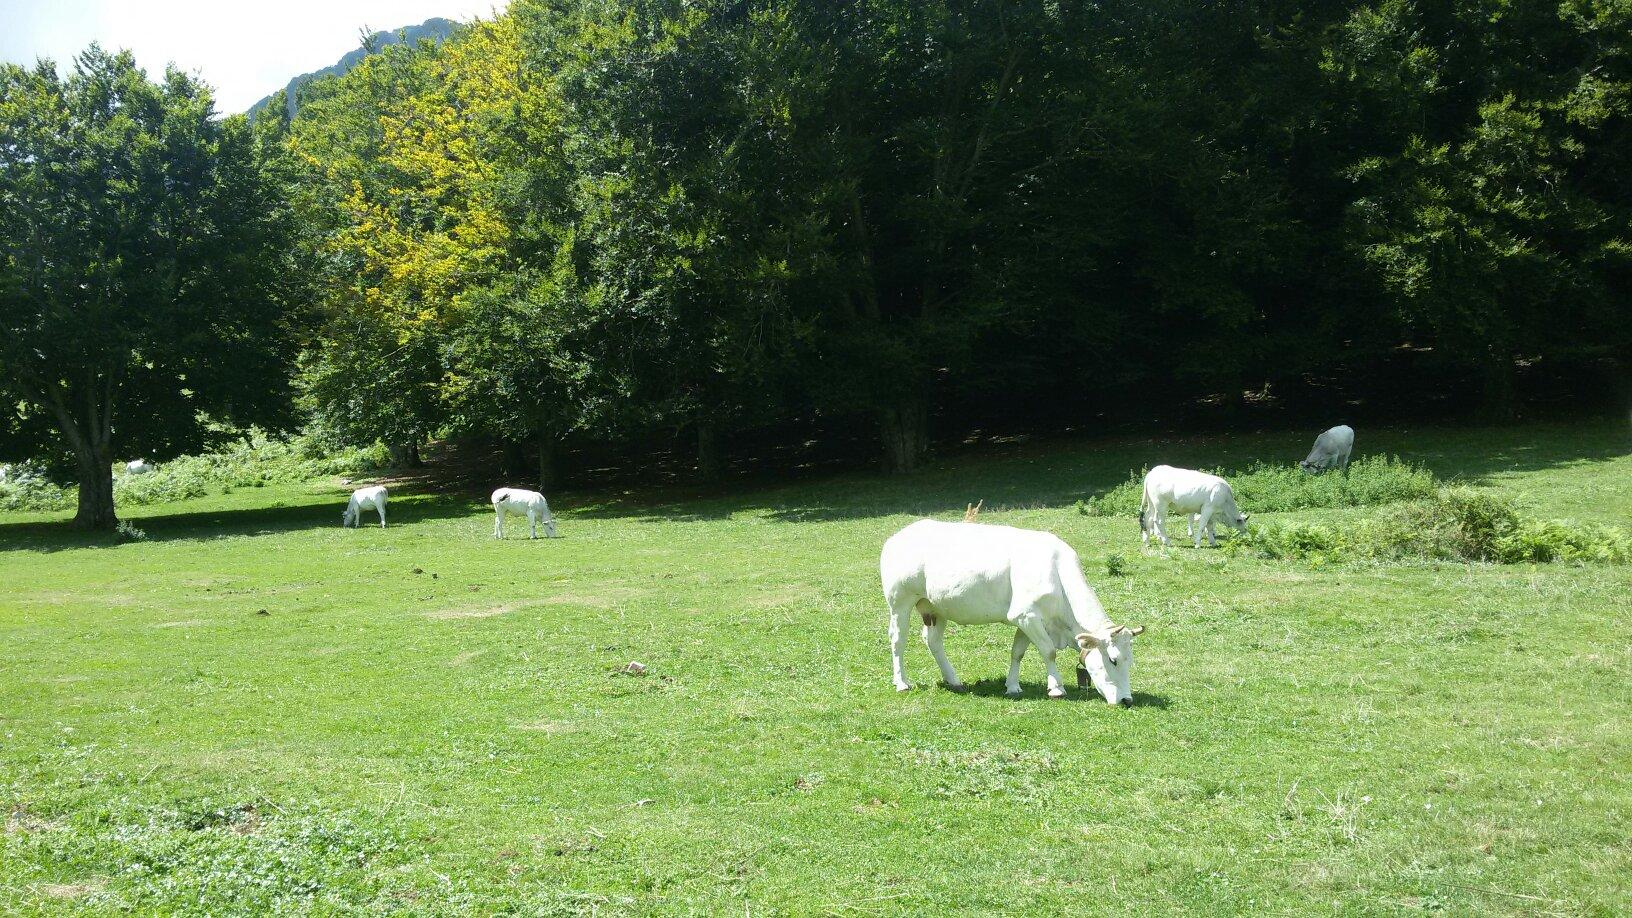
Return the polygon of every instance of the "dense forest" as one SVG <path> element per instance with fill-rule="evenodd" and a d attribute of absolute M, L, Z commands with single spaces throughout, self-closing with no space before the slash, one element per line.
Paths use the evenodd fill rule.
<path fill-rule="evenodd" d="M 505 14 L 466 26 L 447 40 L 385 47 L 345 74 L 302 85 L 297 115 L 274 103 L 254 123 L 199 115 L 209 90 L 176 73 L 144 90 L 130 83 L 129 57 L 88 52 L 72 76 L 10 67 L 0 79 L 0 405 L 0 456 L 77 452 L 82 471 L 113 456 L 184 447 L 227 423 L 304 424 L 341 444 L 383 441 L 407 458 L 429 437 L 500 443 L 514 468 L 553 487 L 564 451 L 668 452 L 677 441 L 698 475 L 714 476 L 739 442 L 779 447 L 842 435 L 896 472 L 913 469 L 931 445 L 992 427 L 1081 429 L 1159 417 L 1246 424 L 1266 412 L 1327 423 L 1433 413 L 1503 419 L 1534 406 L 1606 404 L 1624 397 L 1632 347 L 1632 7 L 1630 0 L 1416 2 L 877 0 L 837 3 L 712 0 L 515 0 Z M 115 149 L 139 135 L 140 156 Z"/>

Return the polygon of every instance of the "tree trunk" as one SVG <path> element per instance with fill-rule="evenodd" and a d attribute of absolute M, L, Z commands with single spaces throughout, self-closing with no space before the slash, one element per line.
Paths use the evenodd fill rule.
<path fill-rule="evenodd" d="M 417 443 L 411 442 L 387 444 L 387 447 L 391 466 L 398 469 L 419 467 L 421 463 L 418 451 Z"/>
<path fill-rule="evenodd" d="M 922 400 L 909 397 L 879 409 L 878 413 L 883 449 L 883 466 L 885 471 L 892 474 L 901 474 L 914 471 L 927 450 L 927 410 Z"/>
<path fill-rule="evenodd" d="M 1483 381 L 1482 398 L 1478 415 L 1481 420 L 1494 423 L 1510 422 L 1516 417 L 1517 411 L 1514 376 L 1514 362 L 1510 353 L 1504 348 L 1493 346 L 1483 367 Z"/>
<path fill-rule="evenodd" d="M 718 432 L 714 422 L 707 420 L 697 422 L 697 475 L 703 481 L 717 481 L 722 473 L 722 464 L 718 446 Z"/>
<path fill-rule="evenodd" d="M 82 528 L 98 530 L 111 530 L 117 525 L 113 494 L 112 461 L 105 448 L 100 450 L 81 451 L 78 455 L 79 475 L 78 509 L 73 521 L 74 525 Z"/>
<path fill-rule="evenodd" d="M 501 472 L 508 481 L 526 481 L 537 468 L 524 443 L 504 439 L 501 443 Z"/>
<path fill-rule="evenodd" d="M 549 489 L 557 484 L 558 475 L 556 469 L 556 452 L 554 439 L 546 435 L 539 438 L 537 449 L 537 466 L 538 492 L 548 494 Z"/>

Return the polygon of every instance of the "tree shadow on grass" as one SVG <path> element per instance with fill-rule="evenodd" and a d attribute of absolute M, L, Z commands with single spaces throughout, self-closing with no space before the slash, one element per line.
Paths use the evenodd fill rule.
<path fill-rule="evenodd" d="M 714 486 L 568 490 L 550 497 L 569 525 L 572 518 L 699 523 L 748 513 L 775 521 L 816 523 L 901 516 L 957 518 L 968 504 L 982 499 L 986 511 L 1062 508 L 1115 487 L 1142 468 L 1162 463 L 1191 467 L 1243 468 L 1257 461 L 1294 463 L 1305 455 L 1318 430 L 1100 439 L 1039 440 L 999 446 L 953 447 L 916 475 L 895 476 L 858 472 L 800 474 L 790 483 L 782 472 L 764 473 Z M 1355 454 L 1388 453 L 1428 466 L 1441 478 L 1485 485 L 1499 475 L 1584 463 L 1603 463 L 1632 454 L 1632 429 L 1621 419 L 1490 427 L 1432 426 L 1360 429 Z M 181 512 L 131 518 L 154 541 L 234 537 L 337 525 L 346 495 L 337 489 L 332 495 L 313 494 L 290 506 Z M 0 550 L 48 551 L 117 545 L 111 535 L 85 533 L 59 522 L 0 523 Z M 393 525 L 468 516 L 486 506 L 483 493 L 422 493 L 393 494 L 389 520 Z"/>
<path fill-rule="evenodd" d="M 228 508 L 124 517 L 146 534 L 148 542 L 203 541 L 333 527 L 338 529 L 346 495 L 311 494 L 282 505 L 243 509 Z M 89 532 L 75 528 L 66 520 L 39 522 L 0 523 L 0 552 L 13 551 L 53 552 L 71 549 L 116 547 L 122 544 L 113 533 Z M 389 527 L 470 515 L 474 502 L 462 496 L 435 494 L 393 494 L 388 506 L 387 521 Z M 369 512 L 362 524 L 370 528 L 378 526 L 378 517 Z"/>
<path fill-rule="evenodd" d="M 720 520 L 739 514 L 755 514 L 780 522 L 828 522 L 901 515 L 949 518 L 959 515 L 969 503 L 984 499 L 986 511 L 1061 508 L 1114 488 L 1142 469 L 1162 463 L 1183 467 L 1241 469 L 1260 461 L 1293 465 L 1305 456 L 1319 430 L 1205 435 L 1033 441 L 995 451 L 990 448 L 944 454 L 916 474 L 900 476 L 852 472 L 811 477 L 784 484 L 738 482 L 733 486 L 633 489 L 598 495 L 588 492 L 574 495 L 578 517 L 682 522 Z M 1391 454 L 1426 466 L 1442 479 L 1477 485 L 1490 484 L 1498 475 L 1586 463 L 1602 463 L 1632 455 L 1632 429 L 1625 421 L 1603 419 L 1494 427 L 1433 426 L 1361 429 L 1357 435 L 1356 455 Z"/>

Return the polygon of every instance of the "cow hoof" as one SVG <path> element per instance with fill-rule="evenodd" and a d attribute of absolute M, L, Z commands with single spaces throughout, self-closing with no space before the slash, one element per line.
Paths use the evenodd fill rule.
<path fill-rule="evenodd" d="M 894 686 L 897 692 L 906 692 L 911 690 L 911 686 L 910 683 L 898 683 Z"/>
<path fill-rule="evenodd" d="M 1063 699 L 1067 697 L 1067 692 L 1063 689 L 1049 689 L 1047 694 L 1050 699 Z"/>
<path fill-rule="evenodd" d="M 1006 689 L 1004 693 L 1006 698 L 1015 699 L 1021 698 L 1023 694 L 1022 690 L 1018 689 Z"/>
<path fill-rule="evenodd" d="M 967 693 L 969 690 L 965 684 L 960 683 L 958 684 L 946 684 L 945 688 L 953 693 L 962 694 Z"/>

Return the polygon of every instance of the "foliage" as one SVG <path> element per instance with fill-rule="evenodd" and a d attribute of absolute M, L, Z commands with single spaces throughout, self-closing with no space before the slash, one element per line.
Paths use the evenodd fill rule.
<path fill-rule="evenodd" d="M 30 464 L 21 463 L 11 467 L 6 479 L 0 482 L 0 510 L 21 511 L 49 511 L 65 509 L 73 506 L 73 493 L 55 483 L 40 469 Z"/>
<path fill-rule="evenodd" d="M 1309 475 L 1295 465 L 1257 462 L 1239 471 L 1211 470 L 1229 482 L 1243 511 L 1250 513 L 1275 512 L 1309 509 L 1371 506 L 1426 497 L 1435 493 L 1439 485 L 1431 470 L 1388 455 L 1370 455 L 1353 460 L 1346 475 L 1336 472 Z M 1144 468 L 1114 488 L 1078 502 L 1078 510 L 1086 515 L 1138 515 L 1143 489 Z"/>
<path fill-rule="evenodd" d="M 120 543 L 141 542 L 148 540 L 146 532 L 132 523 L 128 520 L 121 520 L 115 528 L 116 541 Z"/>
<path fill-rule="evenodd" d="M 1632 533 L 1622 528 L 1595 524 L 1533 518 L 1522 513 L 1512 499 L 1472 488 L 1446 488 L 1430 499 L 1407 502 L 1346 525 L 1298 521 L 1255 523 L 1243 537 L 1232 540 L 1232 549 L 1274 559 L 1310 560 L 1322 563 L 1350 560 L 1393 561 L 1418 559 L 1509 564 L 1563 562 L 1632 563 Z"/>
<path fill-rule="evenodd" d="M 280 124 L 249 125 L 243 117 L 216 118 L 210 89 L 173 67 L 159 84 L 149 81 L 128 52 L 108 53 L 94 45 L 78 57 L 65 79 L 48 60 L 31 69 L 0 64 L 0 455 L 49 459 L 71 457 L 79 472 L 79 522 L 87 527 L 114 528 L 110 467 L 118 455 L 146 455 L 159 460 L 209 446 L 206 419 L 240 429 L 254 423 L 282 426 L 290 422 L 288 371 L 295 343 L 290 326 L 302 273 L 288 255 L 293 223 L 284 204 Z"/>
<path fill-rule="evenodd" d="M 140 475 L 120 474 L 113 479 L 116 505 L 124 507 L 163 503 L 279 483 L 304 482 L 321 476 L 362 475 L 386 466 L 385 449 L 378 445 L 365 448 L 338 448 L 331 452 L 330 445 L 308 435 L 280 441 L 259 430 L 250 435 L 196 456 L 183 456 L 158 464 L 153 472 Z M 62 488 L 40 475 L 27 475 L 0 483 L 0 510 L 51 511 L 73 506 L 73 488 Z"/>

